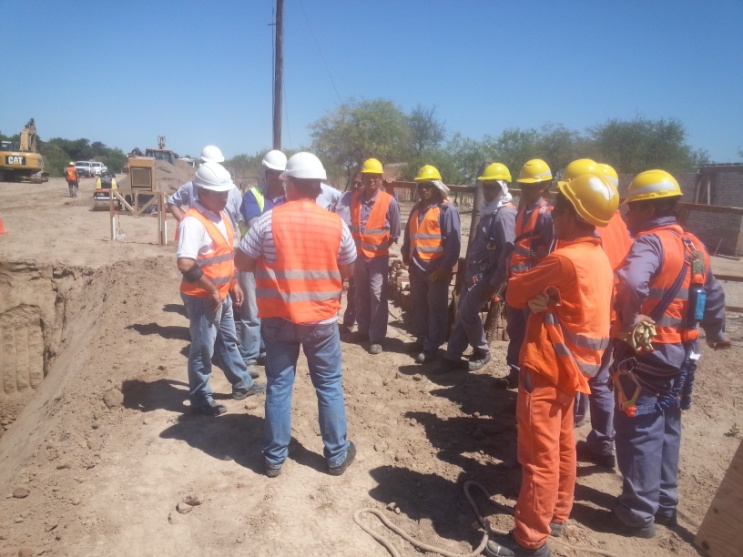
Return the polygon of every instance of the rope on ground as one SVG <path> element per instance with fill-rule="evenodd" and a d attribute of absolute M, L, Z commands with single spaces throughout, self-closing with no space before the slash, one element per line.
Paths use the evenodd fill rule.
<path fill-rule="evenodd" d="M 497 535 L 508 535 L 508 532 L 492 529 L 486 523 L 470 492 L 470 487 L 477 487 L 486 497 L 491 504 L 509 514 L 513 515 L 513 509 L 492 500 L 483 486 L 477 482 L 468 479 L 464 484 L 463 488 L 467 499 L 474 512 L 481 527 L 484 531 L 482 540 L 478 546 L 473 552 L 466 554 L 453 553 L 418 541 L 413 538 L 406 532 L 389 521 L 383 513 L 377 509 L 371 508 L 362 508 L 353 513 L 354 522 L 374 539 L 386 548 L 392 557 L 402 557 L 397 549 L 388 539 L 374 531 L 362 521 L 361 516 L 366 513 L 372 514 L 378 518 L 386 527 L 394 532 L 418 549 L 447 557 L 477 557 L 482 553 L 488 541 L 490 533 Z M 594 548 L 573 545 L 559 538 L 551 537 L 551 540 L 576 551 L 600 555 L 604 557 L 626 557 L 617 554 Z"/>

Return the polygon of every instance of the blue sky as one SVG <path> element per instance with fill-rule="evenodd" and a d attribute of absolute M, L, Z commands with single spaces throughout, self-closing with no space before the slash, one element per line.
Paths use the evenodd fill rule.
<path fill-rule="evenodd" d="M 407 113 L 418 104 L 433 107 L 449 132 L 478 140 L 510 128 L 538 128 L 552 122 L 580 132 L 614 118 L 678 119 L 686 127 L 690 146 L 707 150 L 715 162 L 742 162 L 743 141 L 743 3 L 739 0 L 551 1 L 513 0 L 285 0 L 285 105 L 282 146 L 294 149 L 311 144 L 308 125 L 349 99 L 389 98 Z M 272 144 L 272 0 L 129 0 L 125 2 L 84 0 L 0 0 L 0 34 L 4 47 L 0 91 L 0 132 L 17 134 L 30 117 L 35 117 L 41 139 L 56 137 L 97 141 L 125 150 L 155 146 L 157 136 L 166 135 L 169 147 L 181 154 L 197 155 L 204 144 L 219 144 L 227 157 L 254 153 Z"/>

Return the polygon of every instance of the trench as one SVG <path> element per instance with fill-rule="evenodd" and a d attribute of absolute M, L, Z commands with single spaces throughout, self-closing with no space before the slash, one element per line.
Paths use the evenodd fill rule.
<path fill-rule="evenodd" d="M 0 439 L 11 426 L 28 403 L 32 400 L 52 371 L 54 363 L 69 341 L 71 332 L 70 327 L 77 308 L 81 308 L 80 299 L 83 289 L 90 286 L 94 270 L 22 261 L 18 262 L 0 262 Z"/>

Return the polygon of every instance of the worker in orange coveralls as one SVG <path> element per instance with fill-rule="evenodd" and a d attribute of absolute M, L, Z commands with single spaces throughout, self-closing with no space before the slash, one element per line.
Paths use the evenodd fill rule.
<path fill-rule="evenodd" d="M 589 393 L 588 379 L 598 372 L 603 354 L 609 343 L 613 274 L 609 261 L 595 232 L 595 226 L 606 226 L 616 211 L 620 200 L 617 189 L 607 181 L 595 174 L 585 174 L 567 182 L 560 181 L 552 215 L 559 246 L 536 266 L 510 279 L 506 302 L 511 306 L 531 310 L 520 355 L 519 385 L 517 398 L 518 456 L 522 469 L 522 483 L 516 507 L 514 530 L 507 536 L 493 536 L 487 543 L 485 554 L 489 556 L 551 556 L 546 541 L 550 534 L 559 535 L 572 509 L 576 476 L 576 461 L 573 408 L 576 392 Z"/>

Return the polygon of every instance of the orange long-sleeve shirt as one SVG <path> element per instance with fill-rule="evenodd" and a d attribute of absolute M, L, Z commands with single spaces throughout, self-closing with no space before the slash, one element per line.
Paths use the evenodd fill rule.
<path fill-rule="evenodd" d="M 613 273 L 607 256 L 596 237 L 584 237 L 568 242 L 560 241 L 559 248 L 547 256 L 535 268 L 510 278 L 505 301 L 513 307 L 528 308 L 528 301 L 552 286 L 560 292 L 560 304 L 552 308 L 559 320 L 569 329 L 596 338 L 609 336 L 610 318 L 613 284 Z M 577 392 L 590 393 L 587 378 L 566 368 L 557 356 L 544 323 L 544 314 L 530 314 L 527 324 L 526 334 L 520 355 L 520 365 L 543 375 L 568 396 Z"/>

